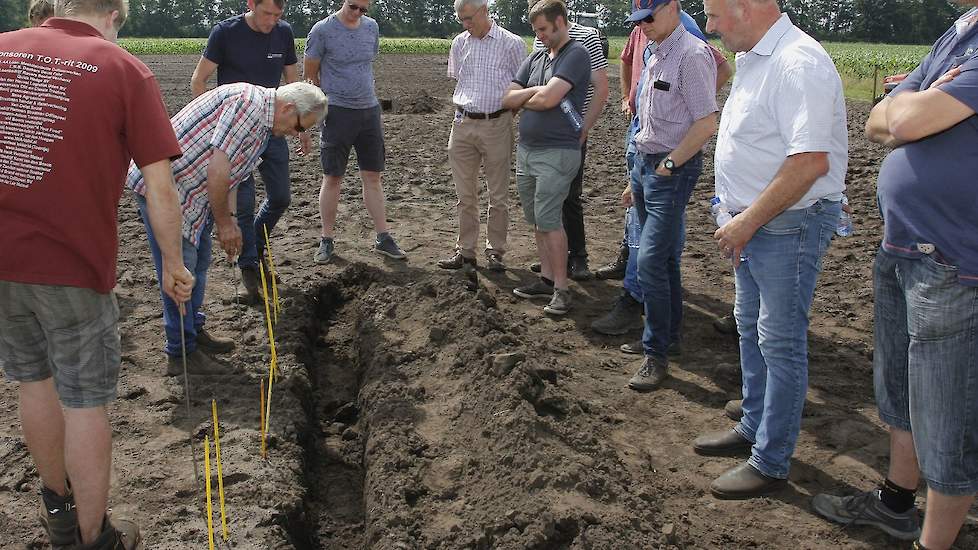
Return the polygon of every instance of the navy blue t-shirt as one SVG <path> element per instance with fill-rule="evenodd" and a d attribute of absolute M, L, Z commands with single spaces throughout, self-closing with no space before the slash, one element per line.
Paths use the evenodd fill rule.
<path fill-rule="evenodd" d="M 294 35 L 291 26 L 286 22 L 280 20 L 269 34 L 254 31 L 247 23 L 243 14 L 219 22 L 211 31 L 203 56 L 218 65 L 217 74 L 218 85 L 242 82 L 258 85 L 269 88 L 277 88 L 281 81 L 284 67 L 297 63 Z"/>
<path fill-rule="evenodd" d="M 886 251 L 908 258 L 919 257 L 917 244 L 932 244 L 948 263 L 957 266 L 959 283 L 970 286 L 978 286 L 978 115 L 973 115 L 949 129 L 893 149 L 882 163 L 878 180 L 878 200 L 884 221 L 884 237 L 882 245 Z M 978 112 L 978 22 L 959 36 L 953 26 L 937 42 L 922 62 L 891 94 L 926 90 L 936 80 L 954 66 L 960 66 L 961 74 L 938 88 Z"/>

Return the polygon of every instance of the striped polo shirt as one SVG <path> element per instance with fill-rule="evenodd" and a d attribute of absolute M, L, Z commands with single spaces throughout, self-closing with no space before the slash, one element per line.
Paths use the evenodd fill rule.
<path fill-rule="evenodd" d="M 576 23 L 571 23 L 568 32 L 570 38 L 582 44 L 587 50 L 589 55 L 592 72 L 608 68 L 608 63 L 604 55 L 599 36 L 597 30 L 589 27 L 585 27 Z M 593 85 L 589 82 L 584 106 L 582 110 L 582 115 L 586 113 L 593 97 Z M 544 46 L 539 39 L 535 39 L 533 45 L 534 50 L 544 49 Z"/>
<path fill-rule="evenodd" d="M 275 90 L 245 83 L 238 83 L 218 87 L 194 99 L 170 120 L 184 155 L 172 164 L 182 215 L 182 235 L 196 246 L 199 242 L 204 225 L 211 213 L 207 190 L 207 170 L 213 147 L 227 154 L 230 164 L 229 187 L 233 188 L 248 177 L 256 167 L 271 135 L 275 110 Z M 145 195 L 146 183 L 140 170 L 131 162 L 125 185 L 140 195 Z"/>

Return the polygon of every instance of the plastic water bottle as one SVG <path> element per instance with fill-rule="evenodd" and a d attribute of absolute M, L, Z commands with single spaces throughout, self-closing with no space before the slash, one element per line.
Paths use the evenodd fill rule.
<path fill-rule="evenodd" d="M 718 197 L 714 196 L 711 200 L 710 205 L 711 212 L 719 228 L 722 227 L 727 223 L 732 220 L 732 217 L 725 205 L 720 200 Z"/>
<path fill-rule="evenodd" d="M 710 202 L 710 210 L 719 228 L 722 227 L 732 220 L 732 216 L 729 212 L 725 204 L 722 203 L 718 197 L 714 196 Z M 740 262 L 746 262 L 749 258 L 743 250 L 740 256 Z"/>
<path fill-rule="evenodd" d="M 837 225 L 836 234 L 841 237 L 847 237 L 852 235 L 854 231 L 852 220 L 850 215 L 844 210 L 842 210 Z M 842 203 L 843 207 L 849 204 L 847 197 L 843 194 L 842 199 Z"/>
<path fill-rule="evenodd" d="M 628 247 L 634 249 L 638 249 L 640 246 L 640 240 L 642 228 L 635 207 L 633 206 L 627 209 L 625 218 L 626 234 L 626 239 Z"/>
<path fill-rule="evenodd" d="M 579 112 L 575 108 L 568 98 L 564 97 L 560 103 L 560 108 L 565 114 L 571 125 L 578 134 L 583 130 L 584 125 L 583 120 Z"/>

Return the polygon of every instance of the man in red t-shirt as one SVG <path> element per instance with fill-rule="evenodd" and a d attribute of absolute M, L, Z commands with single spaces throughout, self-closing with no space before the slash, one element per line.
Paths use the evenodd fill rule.
<path fill-rule="evenodd" d="M 131 522 L 106 518 L 111 459 L 111 431 L 105 407 L 115 398 L 120 359 L 117 306 L 114 295 L 118 243 L 117 208 L 130 158 L 141 168 L 148 182 L 147 198 L 152 225 L 164 255 L 164 291 L 180 304 L 189 298 L 194 279 L 182 264 L 179 206 L 169 161 L 181 154 L 154 76 L 145 65 L 113 43 L 127 14 L 125 0 L 65 0 L 58 5 L 59 14 L 39 27 L 0 34 L 0 281 L 0 363 L 7 377 L 19 383 L 20 413 L 25 440 L 43 482 L 41 519 L 55 548 L 134 548 L 139 541 L 138 528 Z"/>

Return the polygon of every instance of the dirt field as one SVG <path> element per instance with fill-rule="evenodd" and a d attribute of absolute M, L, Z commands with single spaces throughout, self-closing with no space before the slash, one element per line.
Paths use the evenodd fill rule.
<path fill-rule="evenodd" d="M 376 67 L 379 96 L 393 101 L 385 119 L 389 165 L 384 180 L 393 232 L 410 256 L 405 264 L 371 254 L 372 228 L 353 169 L 348 174 L 338 221 L 337 261 L 325 267 L 312 262 L 318 238 L 319 154 L 292 159 L 293 203 L 273 234 L 273 249 L 282 279 L 283 313 L 275 330 L 282 373 L 273 390 L 269 460 L 259 458 L 259 378 L 266 373 L 269 355 L 262 312 L 233 303 L 235 273 L 222 258 L 211 266 L 207 310 L 211 329 L 237 339 L 239 348 L 226 358 L 240 370 L 234 377 L 192 377 L 193 411 L 186 417 L 182 379 L 166 378 L 158 293 L 142 225 L 128 194 L 120 207 L 119 293 L 124 366 L 111 414 L 115 435 L 112 507 L 139 521 L 150 549 L 206 548 L 206 534 L 187 441 L 191 432 L 199 448 L 210 429 L 210 400 L 220 407 L 224 476 L 233 549 L 668 548 L 907 548 L 869 528 L 842 529 L 815 516 L 809 506 L 813 493 L 862 491 L 878 483 L 887 455 L 887 439 L 873 403 L 871 266 L 881 229 L 875 203 L 875 178 L 884 151 L 861 137 L 869 104 L 850 103 L 849 197 L 856 211 L 854 236 L 832 243 L 816 293 L 810 338 L 810 389 L 788 489 L 773 497 L 742 502 L 720 502 L 709 495 L 709 483 L 738 459 L 697 457 L 689 444 L 699 433 L 731 426 L 721 411 L 726 400 L 739 397 L 740 377 L 736 341 L 713 331 L 711 320 L 731 310 L 734 278 L 712 243 L 708 204 L 714 186 L 710 161 L 688 208 L 688 236 L 683 268 L 686 303 L 683 355 L 673 362 L 672 377 L 660 391 L 640 395 L 624 387 L 639 360 L 619 353 L 617 345 L 639 337 L 608 338 L 590 332 L 589 323 L 606 312 L 620 288 L 619 281 L 574 283 L 575 309 L 564 318 L 548 318 L 538 304 L 516 299 L 510 290 L 533 276 L 527 269 L 535 250 L 512 187 L 510 271 L 500 274 L 478 272 L 478 291 L 467 290 L 468 280 L 433 265 L 452 252 L 455 235 L 455 195 L 446 156 L 453 82 L 446 78 L 443 56 L 382 56 Z M 618 115 L 617 68 L 612 66 L 610 107 L 590 139 L 585 186 L 588 240 L 593 269 L 612 258 L 621 236 L 623 213 L 616 201 L 624 182 L 623 119 Z M 35 516 L 38 481 L 19 433 L 14 385 L 1 383 L 0 548 L 42 548 L 44 539 Z M 145 58 L 158 76 L 172 114 L 187 102 L 194 56 Z M 957 548 L 978 548 L 978 529 L 973 515 L 959 537 Z"/>

